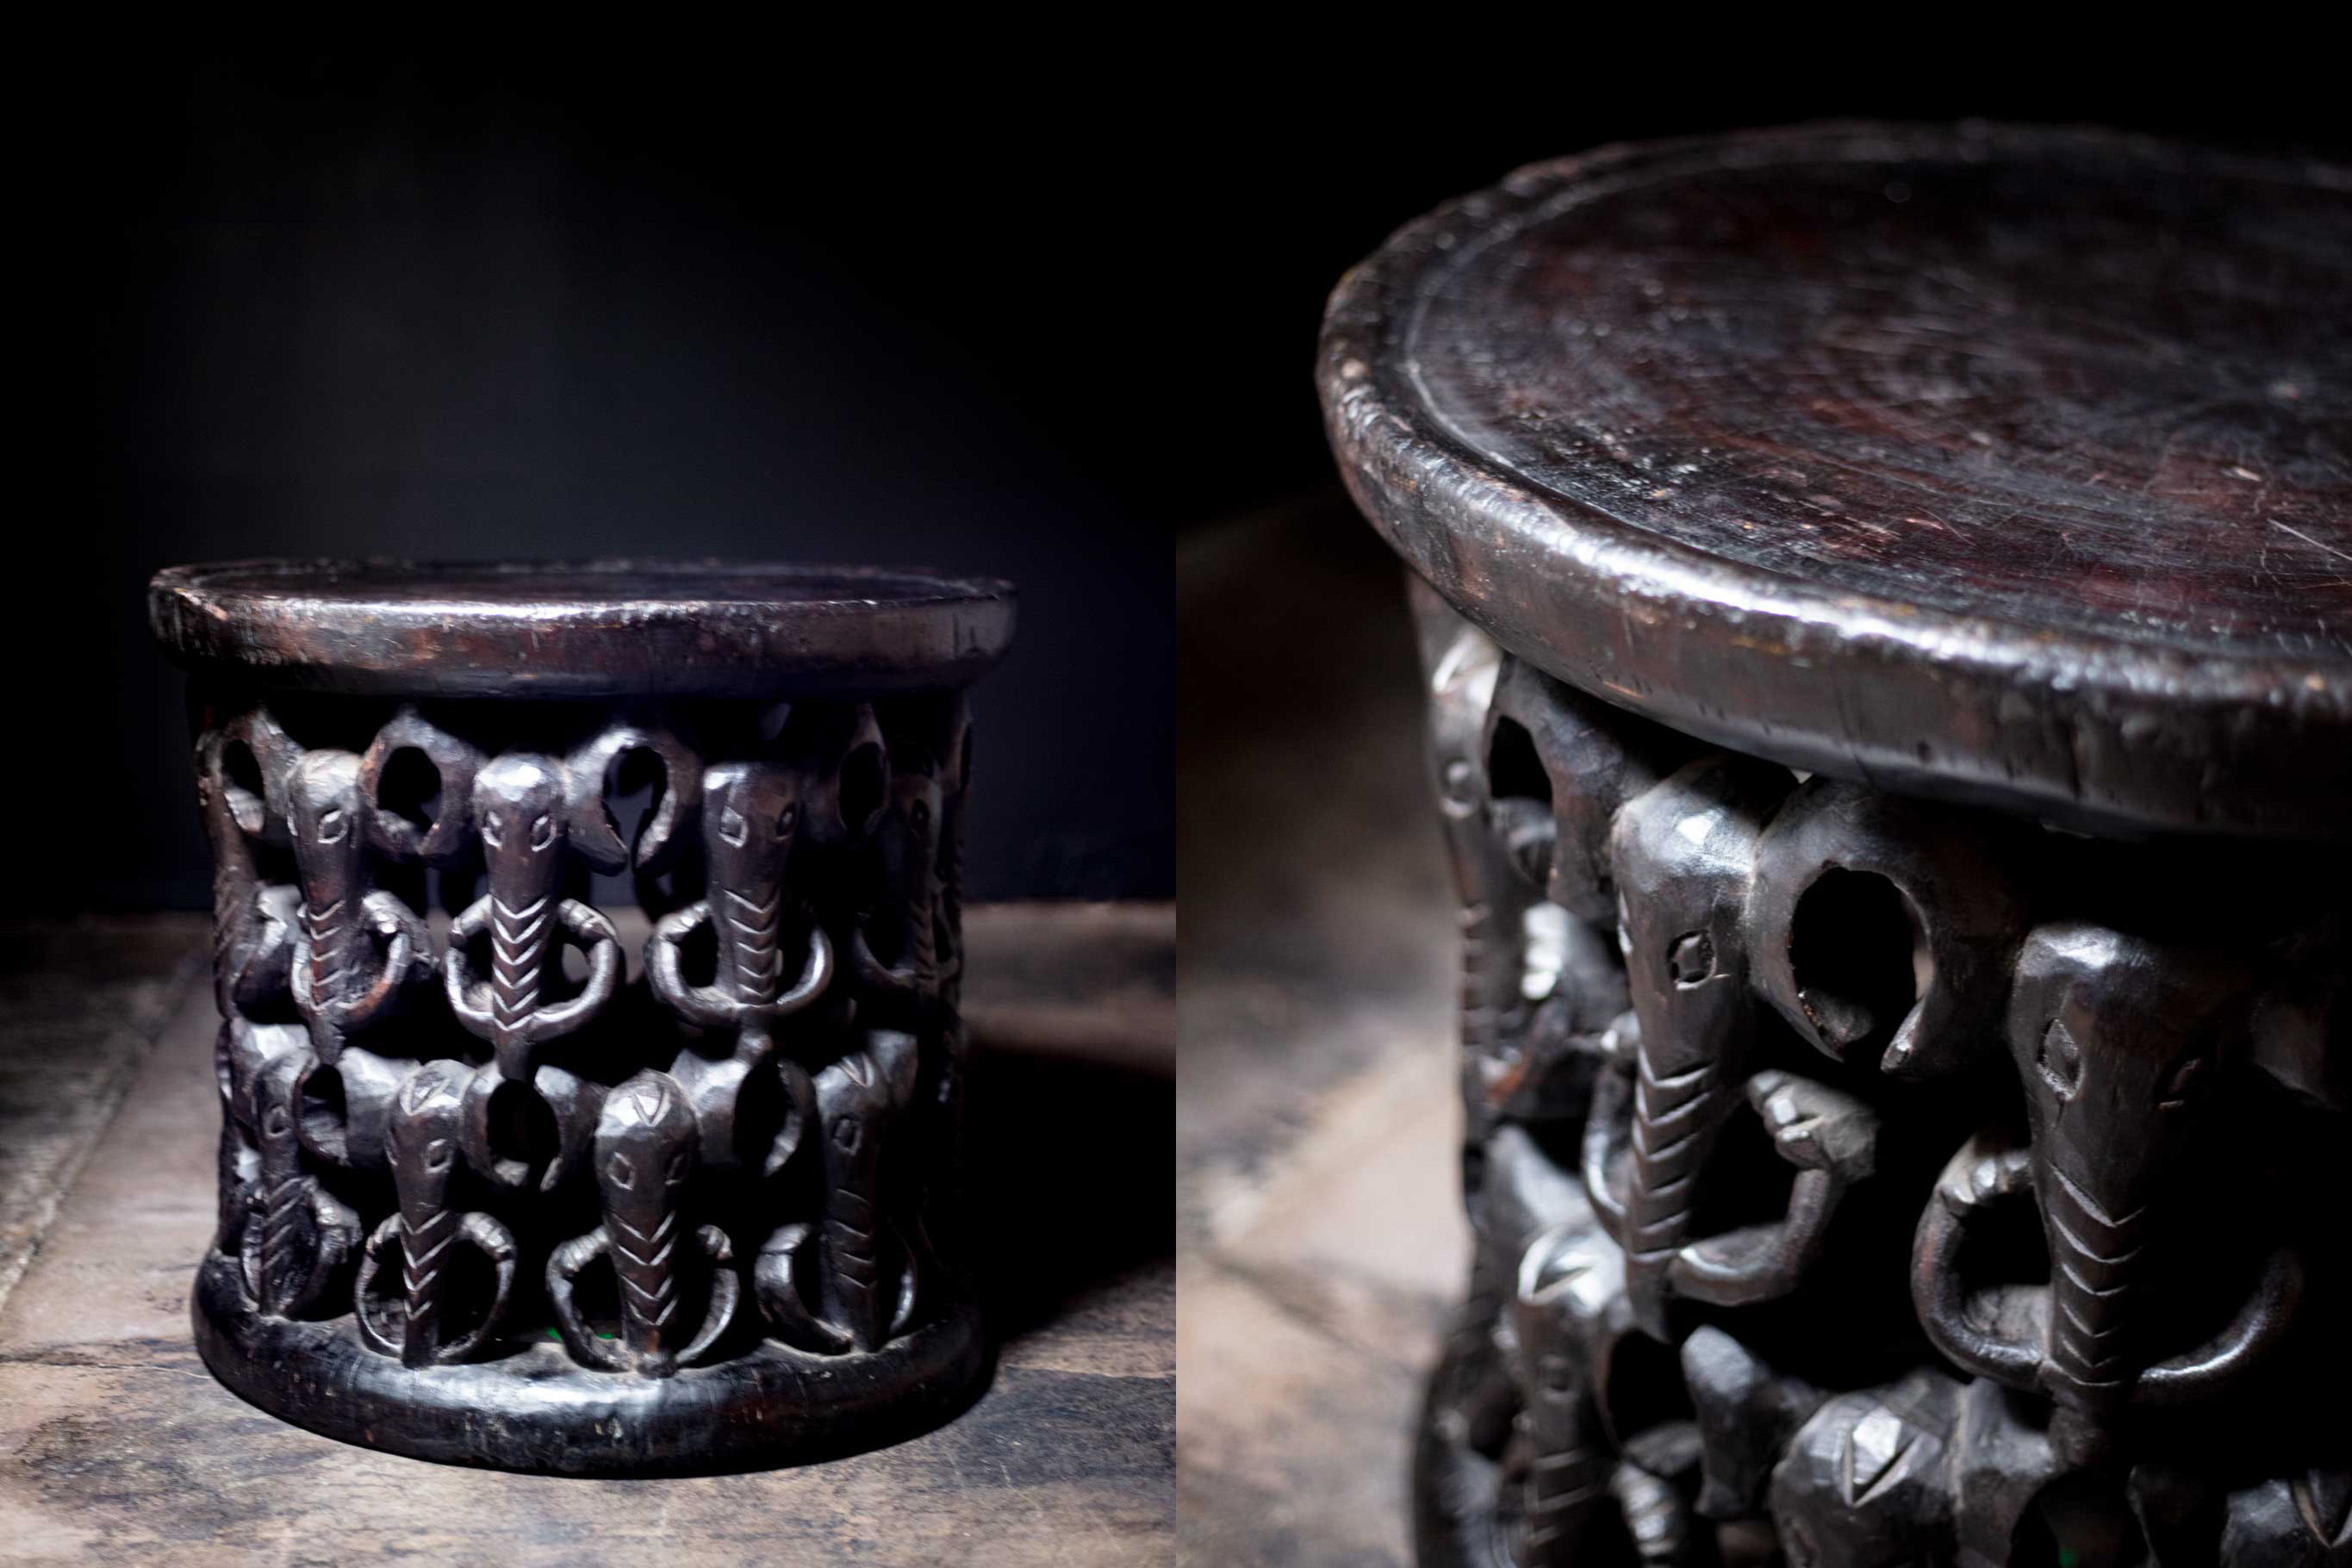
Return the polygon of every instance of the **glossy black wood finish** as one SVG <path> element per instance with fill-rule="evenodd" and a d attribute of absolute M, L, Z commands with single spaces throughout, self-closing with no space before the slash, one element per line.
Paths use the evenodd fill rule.
<path fill-rule="evenodd" d="M 250 563 L 163 573 L 152 589 L 158 636 L 191 667 L 198 795 L 214 847 L 220 1213 L 194 1302 L 198 1350 L 224 1384 L 284 1418 L 348 1440 L 447 1461 L 565 1474 L 670 1474 L 784 1462 L 899 1436 L 961 1407 L 988 1366 L 963 1226 L 961 900 L 970 729 L 962 688 L 1001 653 L 1012 624 L 1010 587 L 847 570 L 671 566 L 398 567 Z M 594 896 L 593 872 L 628 876 L 652 924 L 633 955 Z"/>
<path fill-rule="evenodd" d="M 1361 508 L 1414 570 L 1435 789 L 1455 859 L 1462 933 L 1463 1190 L 1475 1240 L 1467 1291 L 1417 1432 L 1414 1524 L 1423 1568 L 1613 1568 L 1620 1564 L 2341 1564 L 2352 1552 L 2347 1262 L 2339 1239 L 2352 1043 L 2344 908 L 2352 853 L 2352 175 L 2077 132 L 1841 126 L 1610 151 L 1530 170 L 1404 229 L 1334 297 L 1320 368 L 1333 443 Z"/>
<path fill-rule="evenodd" d="M 151 619 L 157 638 L 179 662 L 246 671 L 273 686 L 418 697 L 786 696 L 959 687 L 979 679 L 1003 651 L 1012 636 L 1015 595 L 1011 584 L 867 568 L 632 561 L 508 563 L 257 561 L 168 569 L 150 585 Z"/>

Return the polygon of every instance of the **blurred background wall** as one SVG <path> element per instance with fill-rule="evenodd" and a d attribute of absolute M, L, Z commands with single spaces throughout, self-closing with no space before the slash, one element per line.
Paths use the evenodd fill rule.
<path fill-rule="evenodd" d="M 1737 49 L 1664 64 L 1583 18 L 1549 37 L 1502 35 L 1467 16 L 1423 19 L 1412 38 L 1349 26 L 1308 44 L 1214 32 L 1205 18 L 1130 41 L 906 23 L 907 38 L 675 29 L 666 42 L 568 29 L 226 46 L 144 32 L 26 51 L 32 254 L 58 276 L 22 298 L 28 335 L 56 350 L 63 391 L 21 435 L 47 500 L 21 503 L 20 540 L 66 562 L 21 603 L 10 628 L 44 668 L 24 710 L 46 756 L 73 758 L 73 808 L 137 833 L 26 835 L 9 899 L 58 909 L 200 904 L 206 863 L 186 781 L 179 684 L 145 640 L 142 583 L 162 563 L 268 553 L 481 557 L 643 554 L 850 559 L 1009 575 L 1024 590 L 1017 649 L 982 691 L 982 769 L 970 875 L 977 897 L 1170 897 L 1175 878 L 1171 541 L 1178 531 L 1336 495 L 1306 374 L 1322 300 L 1339 273 L 1402 220 L 1524 162 L 1612 140 L 1832 114 L 2083 119 L 2263 143 L 2344 142 L 2340 93 L 2303 89 L 2269 50 L 2259 115 L 2205 79 L 2173 82 L 2112 50 L 2089 66 L 2000 37 L 1916 47 L 1868 37 L 1770 70 Z M 55 778 L 16 768 L 11 820 L 41 821 Z"/>
<path fill-rule="evenodd" d="M 25 821 L 71 806 L 72 832 L 27 836 L 33 875 L 10 882 L 12 897 L 54 909 L 203 905 L 209 876 L 189 778 L 181 680 L 147 642 L 142 585 L 163 563 L 271 554 L 456 558 L 638 555 L 883 563 L 1013 578 L 1024 601 L 1015 648 L 977 696 L 980 772 L 967 876 L 974 898 L 1165 898 L 1172 894 L 1171 497 L 1129 465 L 1147 445 L 1112 414 L 1129 342 L 1108 320 L 1122 237 L 1087 225 L 1053 150 L 1059 124 L 938 121 L 925 145 L 893 121 L 887 98 L 819 108 L 798 76 L 713 45 L 701 58 L 569 59 L 534 50 L 408 52 L 377 46 L 221 54 L 162 47 L 107 62 L 63 136 L 69 298 L 85 304 L 66 351 L 86 390 L 89 455 L 63 506 L 35 525 L 68 563 L 24 607 L 52 628 L 35 648 L 34 720 L 46 757 L 73 760 L 71 789 L 20 773 Z"/>

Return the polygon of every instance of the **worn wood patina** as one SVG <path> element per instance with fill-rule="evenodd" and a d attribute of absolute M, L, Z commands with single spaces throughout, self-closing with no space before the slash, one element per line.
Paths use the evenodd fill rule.
<path fill-rule="evenodd" d="M 157 637 L 191 669 L 199 798 L 215 849 L 220 1215 L 194 1293 L 197 1347 L 223 1382 L 263 1408 L 344 1439 L 452 1462 L 575 1474 L 665 1474 L 804 1458 L 880 1442 L 943 1420 L 969 1401 L 987 1365 L 964 1231 L 961 899 L 970 728 L 962 689 L 1003 652 L 1013 624 L 1009 586 L 857 570 L 635 563 L 514 567 L 268 563 L 164 572 L 150 595 Z M 590 878 L 627 875 L 653 925 L 635 971 Z"/>
<path fill-rule="evenodd" d="M 2326 164 L 2261 161 L 2097 133 L 1853 126 L 1619 149 L 1528 169 L 1411 225 L 1345 279 L 1331 303 L 1318 370 L 1332 438 L 1360 507 L 1417 571 L 1483 626 L 1549 672 L 1688 732 L 1791 763 L 1943 795 L 2002 802 L 2086 828 L 2340 835 L 2352 779 L 2352 173 Z"/>
<path fill-rule="evenodd" d="M 1462 901 L 1463 1182 L 1476 1243 L 1466 1300 L 1432 1383 L 1415 1456 L 1416 1543 L 1427 1568 L 1661 1563 L 2336 1564 L 2352 1555 L 2352 1263 L 2341 1243 L 2352 1071 L 2352 174 L 2082 132 L 1835 126 L 1610 151 L 1531 169 L 1409 226 L 1339 287 L 1326 326 L 1321 384 L 1332 440 L 1364 512 L 1414 569 L 1435 784 Z"/>

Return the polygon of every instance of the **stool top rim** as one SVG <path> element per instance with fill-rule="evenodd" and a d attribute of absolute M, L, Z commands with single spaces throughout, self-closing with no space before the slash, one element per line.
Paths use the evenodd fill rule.
<path fill-rule="evenodd" d="M 2352 837 L 2352 168 L 2226 153 L 2091 130 L 1843 123 L 1615 147 L 1530 167 L 1408 225 L 1340 282 L 1325 320 L 1318 381 L 1340 469 L 1366 516 L 1423 577 L 1515 653 L 1600 696 L 1724 745 L 1915 792 L 1996 804 L 2093 831 L 2171 830 Z"/>
<path fill-rule="evenodd" d="M 773 696 L 962 687 L 980 678 L 1006 649 L 1014 624 L 1015 589 L 1006 582 L 894 568 L 707 561 L 450 562 L 254 560 L 167 567 L 151 581 L 148 604 L 153 635 L 175 662 L 268 685 L 359 694 L 460 698 L 581 698 L 618 696 Z"/>

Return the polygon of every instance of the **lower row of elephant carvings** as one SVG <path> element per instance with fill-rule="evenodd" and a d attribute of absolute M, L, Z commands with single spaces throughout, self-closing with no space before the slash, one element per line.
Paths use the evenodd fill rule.
<path fill-rule="evenodd" d="M 1472 1291 L 1425 1414 L 1416 1492 L 1423 1563 L 2179 1564 L 2352 1563 L 2352 1291 L 2339 1237 L 2352 1161 L 2343 1136 L 2352 1057 L 2341 857 L 2100 844 L 1712 749 L 1590 698 L 1507 656 L 1424 591 L 1416 599 L 1432 705 L 1433 761 L 1462 896 L 1465 1191 L 1477 1242 Z"/>
<path fill-rule="evenodd" d="M 218 1249 L 236 1258 L 244 1289 L 259 1312 L 294 1320 L 350 1314 L 368 1347 L 416 1367 L 467 1362 L 497 1344 L 514 1308 L 528 1299 L 583 1367 L 664 1377 L 756 1331 L 804 1352 L 828 1356 L 876 1350 L 915 1318 L 929 1235 L 884 1216 L 906 1206 L 880 1160 L 893 1126 L 912 1107 L 919 1066 L 915 1037 L 881 1030 L 813 1076 L 788 1060 L 767 1062 L 782 1121 L 761 1134 L 756 1179 L 734 1157 L 708 1155 L 711 1102 L 700 1116 L 684 1077 L 649 1068 L 607 1087 L 544 1067 L 528 1091 L 552 1125 L 536 1152 L 506 1142 L 516 1094 L 489 1067 L 447 1058 L 410 1064 L 347 1047 L 336 1076 L 336 1093 L 372 1099 L 373 1134 L 339 1131 L 360 1155 L 340 1170 L 315 1156 L 328 1124 L 312 1089 L 318 1065 L 298 1026 L 236 1023 L 223 1029 L 224 1123 Z M 388 1172 L 394 1206 L 370 1230 L 360 1211 Z M 579 1233 L 554 1241 L 546 1226 L 576 1212 Z M 593 1203 L 572 1198 L 575 1167 L 593 1180 Z M 741 1192 L 718 1191 L 713 1171 L 751 1181 Z M 769 1210 L 798 1207 L 810 1215 L 777 1224 Z M 748 1226 L 756 1244 L 740 1249 L 730 1232 Z M 809 1179 L 791 1182 L 803 1142 Z"/>
<path fill-rule="evenodd" d="M 215 850 L 221 1207 L 215 1248 L 258 1319 L 342 1323 L 369 1350 L 418 1370 L 562 1347 L 581 1368 L 658 1379 L 772 1342 L 788 1353 L 833 1358 L 876 1352 L 963 1297 L 951 1244 L 964 1044 L 958 1011 L 965 710 L 952 694 L 875 703 L 707 704 L 675 714 L 457 705 L 385 715 L 362 750 L 338 713 L 304 733 L 301 712 L 226 692 L 201 716 L 197 778 Z M 632 981 L 615 921 L 588 901 L 590 871 L 633 873 L 652 926 Z M 652 785 L 638 832 L 625 842 L 611 797 L 635 767 Z M 405 755 L 433 784 L 403 802 L 395 775 Z M 436 942 L 425 870 L 453 917 Z"/>
<path fill-rule="evenodd" d="M 1506 1568 L 1633 1563 L 1702 1568 L 1785 1562 L 1801 1568 L 1963 1564 L 2340 1564 L 2352 1558 L 2352 1466 L 2343 1461 L 2342 1404 L 2265 1416 L 2262 1399 L 2213 1412 L 2219 1429 L 2131 1434 L 2118 1449 L 2084 1456 L 2068 1409 L 1993 1377 L 1962 1375 L 1888 1328 L 1884 1302 L 1857 1289 L 1843 1310 L 1795 1296 L 1783 1308 L 1706 1313 L 1662 1341 L 1641 1328 L 1628 1283 L 1632 1262 L 1574 1178 L 1527 1128 L 1505 1125 L 1486 1143 L 1478 1274 L 1431 1394 L 1420 1452 L 1422 1561 Z M 2305 1398 L 2342 1397 L 2340 1363 Z"/>

